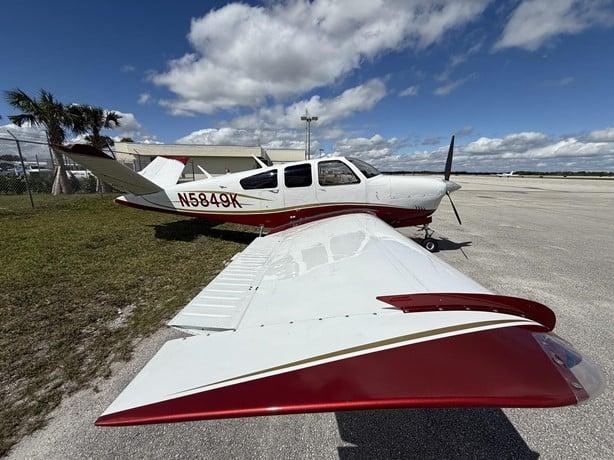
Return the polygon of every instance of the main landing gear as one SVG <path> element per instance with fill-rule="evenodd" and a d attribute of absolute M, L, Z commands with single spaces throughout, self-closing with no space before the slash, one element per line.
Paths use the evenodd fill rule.
<path fill-rule="evenodd" d="M 422 246 L 430 252 L 437 252 L 439 249 L 438 242 L 432 238 L 434 231 L 429 228 L 428 224 L 421 226 L 420 231 L 425 231 L 425 236 L 422 242 Z"/>

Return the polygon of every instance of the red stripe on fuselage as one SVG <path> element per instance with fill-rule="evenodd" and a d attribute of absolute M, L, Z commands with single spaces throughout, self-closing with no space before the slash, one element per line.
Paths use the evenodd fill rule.
<path fill-rule="evenodd" d="M 297 209 L 286 209 L 278 211 L 246 213 L 247 212 L 235 213 L 229 212 L 223 214 L 219 213 L 199 212 L 147 205 L 116 199 L 115 202 L 122 205 L 139 209 L 169 213 L 218 221 L 257 226 L 261 225 L 278 230 L 318 219 L 359 212 L 364 212 L 376 215 L 380 219 L 395 227 L 421 225 L 431 222 L 430 216 L 435 210 L 414 209 L 388 206 L 381 206 L 364 203 L 353 205 L 321 205 Z"/>
<path fill-rule="evenodd" d="M 584 391 L 574 389 L 569 385 L 574 375 L 559 368 L 540 346 L 530 330 L 522 327 L 509 327 L 459 335 L 399 347 L 313 366 L 177 398 L 102 416 L 97 420 L 96 425 L 127 425 L 263 415 L 362 409 L 415 407 L 550 407 L 574 404 L 589 397 Z"/>

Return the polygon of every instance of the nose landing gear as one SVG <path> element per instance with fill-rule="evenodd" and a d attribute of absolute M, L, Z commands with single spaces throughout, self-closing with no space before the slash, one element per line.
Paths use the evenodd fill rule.
<path fill-rule="evenodd" d="M 429 228 L 428 224 L 421 226 L 420 230 L 425 232 L 425 236 L 422 242 L 422 246 L 430 252 L 437 252 L 439 249 L 438 242 L 432 238 L 434 231 Z"/>

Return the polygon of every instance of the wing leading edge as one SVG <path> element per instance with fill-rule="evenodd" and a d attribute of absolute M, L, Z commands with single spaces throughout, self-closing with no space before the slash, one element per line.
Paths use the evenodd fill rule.
<path fill-rule="evenodd" d="M 373 216 L 358 214 L 330 218 L 257 239 L 242 253 L 237 256 L 211 284 L 171 321 L 171 325 L 196 335 L 167 342 L 95 423 L 108 426 L 275 414 L 374 408 L 413 407 L 544 407 L 576 404 L 596 394 L 601 384 L 600 372 L 551 331 L 555 316 L 547 307 L 527 300 L 494 295 Z M 223 310 L 225 296 L 231 312 L 221 323 L 215 315 Z"/>

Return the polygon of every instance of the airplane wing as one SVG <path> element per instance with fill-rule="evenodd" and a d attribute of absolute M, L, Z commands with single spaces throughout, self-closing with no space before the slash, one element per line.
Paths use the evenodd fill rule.
<path fill-rule="evenodd" d="M 257 238 L 230 262 L 214 280 L 170 321 L 171 325 L 192 335 L 167 342 L 95 423 L 99 425 L 123 425 L 276 414 L 396 407 L 542 407 L 575 404 L 595 395 L 601 386 L 600 372 L 554 333 L 555 316 L 546 306 L 524 299 L 495 295 L 405 237 L 373 215 L 354 214 L 328 218 Z"/>

